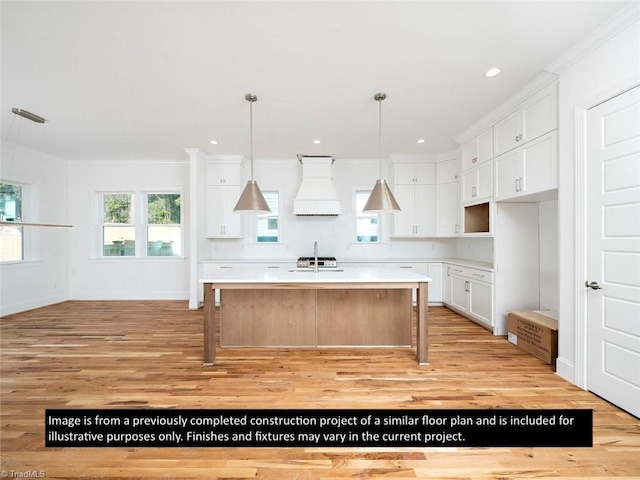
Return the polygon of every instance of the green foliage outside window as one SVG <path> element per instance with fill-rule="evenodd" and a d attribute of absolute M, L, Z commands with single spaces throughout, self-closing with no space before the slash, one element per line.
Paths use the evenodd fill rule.
<path fill-rule="evenodd" d="M 133 196 L 130 194 L 104 194 L 103 198 L 104 204 L 104 224 L 132 224 Z"/>
<path fill-rule="evenodd" d="M 148 224 L 172 224 L 176 225 L 181 223 L 180 219 L 181 205 L 181 194 L 159 194 L 153 193 L 148 195 Z"/>

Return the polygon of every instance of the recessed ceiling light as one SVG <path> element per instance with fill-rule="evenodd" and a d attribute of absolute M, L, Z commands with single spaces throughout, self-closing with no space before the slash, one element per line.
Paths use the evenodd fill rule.
<path fill-rule="evenodd" d="M 317 139 L 312 142 L 315 144 L 321 144 L 321 140 Z"/>
<path fill-rule="evenodd" d="M 210 140 L 210 144 L 215 145 L 219 144 L 218 143 L 218 141 L 214 140 Z"/>
<path fill-rule="evenodd" d="M 494 77 L 500 74 L 501 70 L 500 68 L 494 67 L 485 72 L 484 76 L 488 78 Z"/>
<path fill-rule="evenodd" d="M 424 139 L 418 139 L 417 142 L 418 144 L 422 144 L 426 142 L 425 141 Z"/>

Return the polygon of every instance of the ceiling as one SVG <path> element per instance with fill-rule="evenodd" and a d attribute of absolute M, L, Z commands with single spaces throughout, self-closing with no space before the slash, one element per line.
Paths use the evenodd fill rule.
<path fill-rule="evenodd" d="M 2 38 L 2 139 L 8 144 L 17 142 L 68 159 L 88 160 L 149 159 L 186 159 L 184 147 L 198 147 L 210 154 L 250 154 L 249 127 L 249 103 L 243 98 L 247 92 L 259 96 L 253 105 L 254 151 L 255 159 L 294 159 L 296 154 L 332 154 L 339 158 L 378 158 L 378 103 L 372 97 L 380 90 L 388 95 L 382 105 L 382 154 L 434 154 L 455 150 L 455 137 L 542 73 L 548 64 L 630 2 L 610 1 L 469 1 L 383 1 L 365 2 L 253 1 L 17 2 L 1 2 Z M 49 120 L 42 126 L 11 114 L 12 107 L 28 110 Z M 495 78 L 484 78 L 485 70 L 498 65 L 503 72 Z"/>

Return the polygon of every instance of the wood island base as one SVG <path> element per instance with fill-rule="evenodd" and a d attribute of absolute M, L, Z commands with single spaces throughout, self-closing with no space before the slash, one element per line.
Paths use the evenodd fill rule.
<path fill-rule="evenodd" d="M 220 289 L 220 347 L 296 347 L 307 348 L 320 347 L 411 346 L 412 290 L 417 290 L 417 303 L 416 316 L 417 322 L 416 355 L 419 365 L 427 364 L 427 282 L 381 283 L 338 283 L 331 283 L 279 284 L 204 283 L 204 365 L 213 365 L 215 361 L 215 290 Z"/>

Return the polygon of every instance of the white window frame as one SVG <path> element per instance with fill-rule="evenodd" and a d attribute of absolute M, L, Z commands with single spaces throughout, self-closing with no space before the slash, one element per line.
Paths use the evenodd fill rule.
<path fill-rule="evenodd" d="M 4 261 L 0 260 L 0 265 L 17 265 L 36 260 L 37 254 L 38 236 L 37 229 L 27 229 L 22 226 L 15 226 L 21 229 L 21 259 L 17 260 L 8 260 Z M 34 193 L 33 185 L 16 181 L 1 179 L 0 183 L 18 186 L 22 189 L 21 193 L 22 201 L 20 222 L 27 222 L 31 220 L 36 197 Z"/>
<path fill-rule="evenodd" d="M 268 214 L 257 214 L 255 218 L 255 233 L 253 236 L 256 243 L 260 245 L 264 245 L 275 244 L 280 243 L 281 239 L 281 226 L 280 217 L 281 205 L 280 207 L 281 197 L 279 190 L 264 190 L 262 194 L 266 196 L 269 194 L 277 194 L 277 214 L 274 215 L 273 212 Z M 278 227 L 276 241 L 274 242 L 260 242 L 258 238 L 260 229 L 258 224 L 260 220 L 266 219 L 268 223 L 269 217 L 273 218 L 275 217 L 278 221 Z"/>
<path fill-rule="evenodd" d="M 381 232 L 382 232 L 381 223 L 382 219 L 380 214 L 365 214 L 358 210 L 358 196 L 363 194 L 369 196 L 371 193 L 371 189 L 360 189 L 355 189 L 353 198 L 354 200 L 355 224 L 355 243 L 361 245 L 373 245 L 382 243 Z M 376 241 L 363 241 L 359 240 L 358 221 L 365 218 L 377 218 L 377 224 Z"/>
<path fill-rule="evenodd" d="M 186 258 L 185 251 L 185 201 L 184 188 L 144 188 L 120 190 L 119 189 L 101 188 L 95 192 L 96 202 L 96 228 L 94 257 L 103 260 L 125 261 L 125 259 L 132 260 L 140 260 L 167 261 Z M 179 194 L 181 199 L 180 210 L 180 242 L 181 246 L 179 255 L 164 256 L 160 255 L 148 255 L 148 227 L 155 224 L 148 224 L 148 198 L 149 194 Z M 123 224 L 123 226 L 133 226 L 135 233 L 135 254 L 127 256 L 114 256 L 104 255 L 104 194 L 127 194 L 132 195 L 134 206 L 132 213 L 133 219 L 133 224 Z"/>

